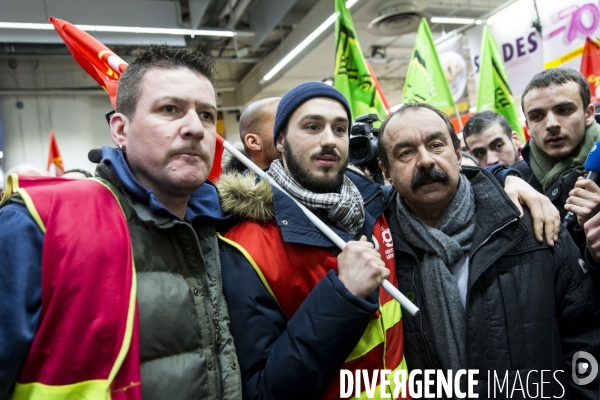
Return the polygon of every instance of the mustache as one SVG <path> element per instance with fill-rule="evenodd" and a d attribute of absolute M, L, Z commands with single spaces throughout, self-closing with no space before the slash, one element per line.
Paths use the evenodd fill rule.
<path fill-rule="evenodd" d="M 445 185 L 449 185 L 449 177 L 447 173 L 440 169 L 433 168 L 426 170 L 421 170 L 412 178 L 411 183 L 411 190 L 414 192 L 423 185 L 437 181 L 442 183 Z"/>
<path fill-rule="evenodd" d="M 319 151 L 320 152 L 314 153 L 311 157 L 311 158 L 315 158 L 321 156 L 332 156 L 336 158 L 336 160 L 340 160 L 341 158 L 340 154 L 336 151 L 333 149 L 324 148 Z"/>

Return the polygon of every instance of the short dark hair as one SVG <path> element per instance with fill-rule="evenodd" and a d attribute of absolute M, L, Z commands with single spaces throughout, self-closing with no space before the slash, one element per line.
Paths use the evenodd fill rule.
<path fill-rule="evenodd" d="M 522 95 L 522 109 L 525 114 L 525 104 L 524 100 L 529 91 L 533 89 L 545 88 L 554 85 L 563 85 L 571 81 L 576 83 L 579 87 L 579 91 L 584 109 L 588 107 L 591 102 L 591 98 L 589 85 L 584 76 L 579 72 L 570 68 L 559 67 L 555 68 L 549 69 L 536 74 L 528 84 Z"/>
<path fill-rule="evenodd" d="M 179 48 L 156 44 L 141 47 L 133 52 L 134 59 L 127 67 L 121 76 L 119 81 L 116 100 L 117 104 L 116 110 L 130 118 L 134 117 L 137 103 L 141 90 L 140 82 L 148 69 L 153 68 L 176 69 L 181 67 L 185 67 L 206 77 L 214 85 L 215 84 L 216 72 L 212 58 L 201 51 L 188 48 Z"/>
<path fill-rule="evenodd" d="M 384 166 L 388 169 L 388 160 L 384 142 L 384 133 L 388 123 L 396 115 L 402 116 L 407 110 L 423 108 L 430 110 L 436 113 L 445 123 L 450 135 L 452 143 L 456 151 L 460 149 L 460 141 L 457 136 L 454 128 L 445 114 L 436 108 L 428 104 L 422 103 L 408 103 L 402 105 L 399 109 L 389 114 L 380 127 L 378 145 L 378 155 L 379 159 Z"/>
<path fill-rule="evenodd" d="M 493 111 L 482 111 L 484 112 L 473 114 L 464 125 L 463 133 L 463 137 L 467 146 L 466 138 L 472 135 L 480 134 L 481 133 L 497 123 L 505 134 L 507 135 L 509 139 L 512 139 L 512 129 L 505 117 L 502 115 Z"/>

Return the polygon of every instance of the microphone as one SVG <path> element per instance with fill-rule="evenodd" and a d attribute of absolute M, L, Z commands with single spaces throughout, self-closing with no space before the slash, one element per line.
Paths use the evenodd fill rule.
<path fill-rule="evenodd" d="M 584 167 L 588 172 L 585 179 L 591 179 L 596 183 L 600 185 L 600 140 L 594 144 L 586 160 Z M 565 218 L 565 222 L 568 227 L 574 226 L 577 222 L 577 216 L 573 212 L 569 211 Z"/>
<path fill-rule="evenodd" d="M 93 149 L 88 152 L 88 158 L 90 162 L 98 164 L 102 159 L 102 149 Z"/>

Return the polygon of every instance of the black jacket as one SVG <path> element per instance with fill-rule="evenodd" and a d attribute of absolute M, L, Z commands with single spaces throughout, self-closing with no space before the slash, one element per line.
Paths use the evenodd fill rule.
<path fill-rule="evenodd" d="M 474 168 L 463 168 L 463 172 L 471 182 L 475 194 L 476 210 L 476 222 L 470 259 L 466 311 L 466 368 L 479 370 L 477 392 L 481 398 L 533 398 L 543 378 L 545 395 L 576 399 L 598 398 L 599 379 L 584 387 L 576 386 L 571 379 L 571 362 L 576 351 L 584 350 L 600 360 L 600 290 L 597 277 L 579 257 L 579 252 L 567 233 L 561 230 L 559 242 L 552 248 L 537 242 L 532 232 L 532 220 L 526 208 L 524 218 L 520 219 L 518 211 L 495 180 L 485 171 Z M 393 237 L 400 290 L 420 308 L 421 312 L 414 317 L 404 313 L 405 354 L 409 369 L 441 369 L 437 348 L 432 339 L 431 325 L 424 300 L 423 285 L 419 267 L 423 255 L 406 243 L 400 234 L 398 218 L 389 214 L 388 220 Z M 495 372 L 501 384 L 507 372 L 509 385 L 501 392 L 497 385 L 495 397 L 493 382 Z M 521 386 L 516 382 L 517 391 L 511 392 L 517 378 L 530 392 L 517 390 Z M 398 193 L 392 193 L 392 211 L 399 198 Z M 488 370 L 493 381 L 488 385 Z M 542 375 L 541 370 L 551 370 Z"/>
<path fill-rule="evenodd" d="M 521 153 L 524 158 L 511 167 L 520 172 L 524 180 L 536 190 L 550 199 L 553 204 L 558 210 L 562 221 L 568 212 L 563 208 L 569 196 L 569 192 L 573 189 L 578 178 L 581 174 L 575 170 L 571 171 L 567 176 L 559 178 L 548 190 L 544 192 L 542 185 L 533 173 L 529 163 L 530 153 L 529 141 L 523 148 Z M 585 247 L 586 239 L 584 230 L 576 224 L 576 227 L 569 227 L 569 232 L 575 243 L 580 249 L 581 253 L 585 255 Z M 594 263 L 590 257 L 586 257 L 586 261 Z"/>

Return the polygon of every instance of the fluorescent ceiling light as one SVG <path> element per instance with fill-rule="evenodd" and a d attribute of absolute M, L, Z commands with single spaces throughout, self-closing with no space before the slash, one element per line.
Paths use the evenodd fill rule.
<path fill-rule="evenodd" d="M 269 81 L 291 61 L 317 38 L 321 34 L 334 23 L 337 17 L 335 13 L 330 16 L 314 31 L 309 35 L 273 67 L 262 79 L 262 81 Z M 358 2 L 358 0 L 348 0 L 345 5 L 348 9 Z"/>
<path fill-rule="evenodd" d="M 205 36 L 232 37 L 236 36 L 236 32 L 224 30 L 210 30 L 202 29 L 198 30 L 186 29 L 157 28 L 141 27 L 109 26 L 95 25 L 74 25 L 79 29 L 90 32 L 104 32 L 125 33 L 148 34 L 155 34 L 188 36 Z M 0 29 L 18 29 L 41 30 L 54 30 L 54 25 L 47 23 L 26 23 L 0 22 Z"/>
<path fill-rule="evenodd" d="M 470 18 L 450 17 L 432 17 L 430 21 L 432 22 L 430 23 L 453 24 L 468 25 L 475 24 L 480 25 L 483 21 L 479 19 Z"/>

